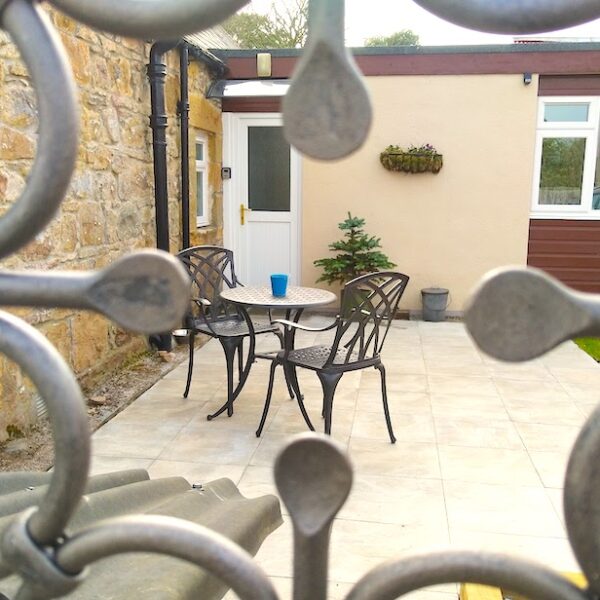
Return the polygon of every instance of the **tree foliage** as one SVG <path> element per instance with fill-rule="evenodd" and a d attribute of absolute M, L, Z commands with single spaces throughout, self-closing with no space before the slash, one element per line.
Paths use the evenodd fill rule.
<path fill-rule="evenodd" d="M 365 219 L 353 217 L 349 211 L 347 219 L 337 225 L 344 233 L 344 239 L 328 245 L 330 250 L 337 253 L 335 257 L 324 258 L 314 261 L 315 266 L 323 268 L 323 273 L 316 282 L 324 281 L 331 284 L 337 281 L 343 284 L 361 275 L 389 269 L 396 267 L 384 253 L 377 249 L 381 247 L 380 239 L 364 232 Z"/>
<path fill-rule="evenodd" d="M 387 36 L 383 36 L 368 38 L 365 42 L 365 46 L 370 47 L 383 47 L 406 46 L 419 46 L 419 36 L 411 30 L 405 29 Z"/>
<path fill-rule="evenodd" d="M 308 0 L 295 0 L 289 4 L 280 2 L 272 4 L 271 9 L 267 15 L 250 12 L 243 12 L 235 14 L 222 24 L 229 34 L 233 36 L 242 48 L 290 48 L 301 47 L 306 43 L 307 31 Z"/>

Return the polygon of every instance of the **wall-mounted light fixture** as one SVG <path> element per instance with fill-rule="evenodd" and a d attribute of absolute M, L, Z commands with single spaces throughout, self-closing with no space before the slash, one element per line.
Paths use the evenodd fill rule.
<path fill-rule="evenodd" d="M 271 53 L 257 53 L 256 57 L 257 65 L 257 77 L 271 77 L 272 73 Z"/>
<path fill-rule="evenodd" d="M 530 72 L 527 72 L 523 73 L 523 81 L 524 85 L 528 85 L 532 83 L 532 73 Z"/>

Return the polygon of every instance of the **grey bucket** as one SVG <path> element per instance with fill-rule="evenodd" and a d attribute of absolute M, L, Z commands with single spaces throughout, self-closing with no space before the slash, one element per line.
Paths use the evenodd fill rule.
<path fill-rule="evenodd" d="M 422 297 L 423 317 L 425 321 L 439 322 L 445 320 L 445 312 L 448 305 L 448 298 L 449 290 L 444 288 L 426 288 L 421 290 Z"/>

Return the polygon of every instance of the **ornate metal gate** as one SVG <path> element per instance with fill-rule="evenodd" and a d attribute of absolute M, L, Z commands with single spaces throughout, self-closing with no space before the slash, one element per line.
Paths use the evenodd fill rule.
<path fill-rule="evenodd" d="M 24 581 L 17 600 L 60 597 L 74 590 L 86 576 L 86 566 L 103 557 L 123 552 L 148 551 L 173 555 L 203 567 L 227 582 L 241 598 L 261 600 L 278 598 L 267 577 L 245 552 L 215 532 L 177 519 L 141 516 L 109 520 L 69 537 L 63 533 L 83 493 L 88 475 L 90 444 L 84 403 L 76 380 L 56 350 L 34 328 L 10 314 L 0 312 L 0 351 L 20 365 L 33 381 L 47 405 L 55 442 L 55 469 L 45 498 L 38 507 L 21 513 L 0 534 L 0 578 L 17 572 Z M 348 595 L 349 600 L 393 599 L 423 587 L 446 582 L 467 581 L 505 587 L 535 600 L 596 598 L 600 596 L 600 512 L 595 497 L 600 487 L 600 408 L 587 420 L 572 452 L 565 485 L 565 511 L 569 539 L 590 586 L 584 592 L 544 566 L 503 555 L 453 551 L 411 557 L 381 565 L 362 578 Z M 48 224 L 61 204 L 73 171 L 77 147 L 77 108 L 70 69 L 56 34 L 34 0 L 0 0 L 0 23 L 16 43 L 29 70 L 37 96 L 40 124 L 38 151 L 23 194 L 0 220 L 0 258 L 19 250 Z M 137 332 L 149 333 L 177 327 L 187 305 L 188 277 L 176 259 L 158 251 L 142 251 L 122 259 L 103 271 L 84 273 L 0 272 L 0 304 L 46 307 L 78 307 L 96 311 Z M 360 146 L 368 130 L 371 113 L 367 95 L 353 62 L 343 45 L 343 0 L 311 0 L 310 36 L 284 107 L 285 128 L 290 142 L 310 156 L 329 159 L 342 157 Z M 583 333 L 600 335 L 600 297 L 574 293 L 538 272 L 518 270 L 494 274 L 482 285 L 467 314 L 467 326 L 484 351 L 507 360 L 523 360 L 541 354 L 562 341 Z M 325 600 L 328 547 L 332 521 L 349 493 L 353 469 L 344 452 L 332 440 L 310 434 L 295 439 L 277 458 L 276 483 L 294 523 L 294 599 Z M 245 4 L 245 0 L 52 0 L 56 8 L 93 27 L 121 35 L 164 40 L 212 26 Z M 416 0 L 420 5 L 455 23 L 493 32 L 528 33 L 552 30 L 600 17 L 599 0 Z M 325 110 L 312 110 L 316 103 Z"/>

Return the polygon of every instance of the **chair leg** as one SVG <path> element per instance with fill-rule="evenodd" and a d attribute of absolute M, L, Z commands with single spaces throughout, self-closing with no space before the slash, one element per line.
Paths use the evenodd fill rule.
<path fill-rule="evenodd" d="M 184 399 L 188 397 L 192 377 L 194 356 L 194 348 L 195 334 L 190 331 L 189 338 L 189 352 L 188 369 L 187 380 L 185 390 L 183 395 Z"/>
<path fill-rule="evenodd" d="M 275 373 L 278 362 L 274 360 L 271 365 L 270 370 L 270 374 L 267 393 L 264 407 L 261 419 L 257 430 L 256 431 L 256 437 L 260 437 L 267 417 L 271 401 L 274 382 Z"/>
<path fill-rule="evenodd" d="M 336 388 L 343 374 L 344 373 L 326 373 L 321 371 L 317 371 L 317 374 L 321 383 L 323 391 L 323 401 L 325 424 L 324 433 L 331 436 L 332 412 L 332 408 L 333 400 Z"/>
<path fill-rule="evenodd" d="M 243 338 L 240 338 L 240 340 L 237 353 L 238 355 L 238 376 L 239 380 L 241 380 L 243 375 Z"/>
<path fill-rule="evenodd" d="M 207 416 L 207 420 L 210 421 L 217 417 L 226 410 L 229 417 L 233 415 L 233 401 L 234 387 L 233 383 L 235 354 L 239 344 L 239 342 L 233 338 L 218 338 L 224 350 L 226 360 L 227 372 L 227 401 L 214 413 Z"/>
<path fill-rule="evenodd" d="M 386 376 L 385 368 L 383 364 L 378 364 L 375 368 L 379 370 L 381 378 L 382 396 L 384 413 L 386 421 L 388 431 L 391 443 L 395 443 L 396 441 L 393 430 L 391 420 L 388 403 L 387 397 Z"/>
<path fill-rule="evenodd" d="M 291 384 L 287 377 L 285 377 L 285 380 L 289 397 L 290 397 L 290 400 L 294 400 L 295 399 L 295 395 Z"/>
<path fill-rule="evenodd" d="M 285 375 L 285 380 L 289 396 L 292 401 L 295 397 L 293 387 L 287 375 Z M 275 331 L 274 333 L 279 340 L 280 344 L 282 350 L 285 349 L 285 342 L 283 333 L 279 331 Z"/>
<path fill-rule="evenodd" d="M 294 367 L 284 362 L 284 369 L 286 381 L 290 382 L 295 393 L 301 413 L 308 427 L 311 431 L 315 430 L 306 410 L 303 400 L 303 397 L 300 391 L 295 367 Z"/>

